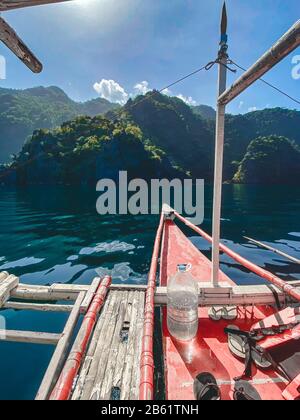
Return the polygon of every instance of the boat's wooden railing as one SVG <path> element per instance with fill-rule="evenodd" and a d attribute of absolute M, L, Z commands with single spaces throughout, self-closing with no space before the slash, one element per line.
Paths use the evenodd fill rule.
<path fill-rule="evenodd" d="M 255 305 L 266 306 L 274 306 L 279 303 L 282 305 L 289 303 L 296 303 L 289 299 L 283 291 L 274 286 L 265 285 L 243 286 L 238 286 L 228 287 L 228 285 L 221 283 L 219 288 L 207 287 L 207 283 L 199 284 L 199 289 L 198 294 L 199 302 L 199 306 L 203 307 L 220 306 L 251 306 Z M 167 305 L 167 287 L 159 287 L 156 289 L 155 300 L 155 304 L 161 306 Z M 300 281 L 296 281 L 294 282 L 289 282 L 294 286 L 300 288 Z"/>
<path fill-rule="evenodd" d="M 54 312 L 61 312 L 70 313 L 62 333 L 56 334 L 43 332 L 8 330 L 0 330 L 0 340 L 5 341 L 34 344 L 51 345 L 56 346 L 54 353 L 38 393 L 38 399 L 47 399 L 51 391 L 54 384 L 57 380 L 68 352 L 80 315 L 85 314 L 90 306 L 101 282 L 101 278 L 95 278 L 91 285 L 77 286 L 58 284 L 47 286 L 27 285 L 19 283 L 19 279 L 15 275 L 10 275 L 5 271 L 0 274 L 0 310 L 9 309 Z M 50 303 L 48 302 L 68 301 L 74 303 L 64 304 Z M 22 301 L 15 301 L 11 299 L 17 299 Z"/>

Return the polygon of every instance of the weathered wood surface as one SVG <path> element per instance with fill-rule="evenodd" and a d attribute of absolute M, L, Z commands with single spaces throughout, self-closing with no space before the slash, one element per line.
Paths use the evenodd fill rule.
<path fill-rule="evenodd" d="M 63 312 L 68 313 L 72 311 L 73 307 L 73 305 L 69 305 L 47 304 L 27 303 L 19 302 L 15 302 L 7 301 L 3 306 L 4 309 L 19 310 L 37 311 L 44 312 Z"/>
<path fill-rule="evenodd" d="M 111 399 L 113 391 L 119 394 L 121 400 L 138 398 L 140 371 L 139 367 L 142 341 L 142 334 L 144 318 L 144 308 L 145 294 L 144 290 L 126 289 L 122 287 L 121 290 L 116 290 L 110 291 L 108 297 L 96 326 L 94 334 L 89 345 L 86 357 L 78 376 L 72 399 L 77 400 L 96 400 Z"/>
<path fill-rule="evenodd" d="M 37 394 L 36 396 L 36 400 L 47 400 L 53 388 L 53 387 L 59 376 L 67 355 L 67 351 L 70 345 L 72 337 L 80 315 L 81 307 L 83 301 L 85 296 L 85 292 L 81 292 L 78 296 L 72 311 L 69 317 L 51 360 Z"/>
<path fill-rule="evenodd" d="M 0 340 L 11 342 L 25 343 L 34 344 L 53 345 L 57 345 L 58 342 L 62 336 L 59 334 L 48 333 L 40 332 L 22 331 L 8 330 L 0 330 Z"/>
<path fill-rule="evenodd" d="M 12 290 L 16 288 L 19 282 L 19 280 L 16 276 L 12 275 L 7 275 L 7 273 L 1 273 L 0 276 L 0 309 L 9 298 Z"/>
<path fill-rule="evenodd" d="M 199 298 L 199 306 L 228 305 L 246 306 L 257 305 L 272 305 L 276 304 L 274 293 L 276 293 L 280 302 L 285 303 L 288 299 L 287 295 L 278 288 L 272 285 L 239 286 L 215 288 L 211 287 L 205 287 L 205 283 L 200 283 L 198 296 Z M 167 304 L 167 287 L 157 287 L 155 295 L 155 305 L 162 306 Z M 300 282 L 293 282 L 294 286 L 300 285 Z"/>
<path fill-rule="evenodd" d="M 89 288 L 82 303 L 81 308 L 82 313 L 85 313 L 88 309 L 97 290 L 98 289 L 101 282 L 101 279 L 99 278 L 95 278 Z"/>
<path fill-rule="evenodd" d="M 32 7 L 30 6 L 44 5 L 53 3 L 57 3 L 65 1 L 70 1 L 68 0 L 3 0 L 1 1 L 0 2 L 0 11 L 7 11 L 19 8 Z"/>
<path fill-rule="evenodd" d="M 14 30 L 4 19 L 0 18 L 0 38 L 3 43 L 31 70 L 35 73 L 40 73 L 43 67 L 41 63 L 37 58 L 30 50 L 17 34 Z"/>
<path fill-rule="evenodd" d="M 20 283 L 11 293 L 11 297 L 15 299 L 26 300 L 34 300 L 51 302 L 56 301 L 75 301 L 77 297 L 80 292 L 84 292 L 88 293 L 91 285 L 78 285 L 58 284 L 54 284 L 50 286 L 29 285 Z M 148 287 L 145 285 L 125 285 L 122 284 L 118 285 L 111 285 L 111 290 L 136 290 L 145 291 Z"/>

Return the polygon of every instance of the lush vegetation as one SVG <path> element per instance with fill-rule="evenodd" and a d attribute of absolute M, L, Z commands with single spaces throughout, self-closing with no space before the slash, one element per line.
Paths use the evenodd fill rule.
<path fill-rule="evenodd" d="M 129 100 L 124 109 L 122 117 L 134 121 L 154 144 L 165 151 L 175 167 L 178 167 L 194 176 L 210 179 L 213 169 L 214 142 L 210 123 L 199 115 L 193 113 L 192 109 L 181 100 L 175 97 L 171 97 L 155 92 L 150 92 L 146 95 L 147 101 L 141 97 L 137 97 L 134 101 Z"/>
<path fill-rule="evenodd" d="M 238 170 L 234 177 L 234 182 L 253 184 L 290 184 L 299 183 L 300 175 L 300 148 L 294 143 L 285 137 L 273 136 L 267 137 L 260 137 L 252 141 L 249 146 L 246 154 L 240 165 Z"/>
<path fill-rule="evenodd" d="M 237 168 L 235 162 L 241 162 L 251 141 L 260 136 L 271 136 L 273 135 L 286 137 L 300 146 L 300 112 L 281 108 L 272 108 L 253 112 L 243 115 L 228 115 L 227 118 L 225 138 L 225 152 L 224 156 L 225 160 L 224 170 L 226 179 L 232 179 Z"/>
<path fill-rule="evenodd" d="M 213 177 L 214 153 L 214 110 L 208 107 L 190 107 L 177 98 L 167 96 L 155 91 L 128 101 L 124 108 L 114 109 L 111 104 L 100 99 L 81 104 L 73 102 L 58 88 L 35 88 L 14 96 L 11 92 L 5 93 L 0 90 L 3 99 L 0 106 L 0 124 L 1 142 L 5 145 L 7 139 L 17 138 L 34 127 L 39 127 L 27 141 L 19 154 L 14 157 L 13 163 L 3 166 L 1 170 L 12 183 L 17 177 L 18 183 L 91 183 L 102 177 L 115 177 L 119 170 L 128 170 L 131 176 L 158 177 L 187 174 L 211 182 Z M 286 168 L 291 168 L 294 175 L 300 167 L 299 155 L 300 139 L 300 112 L 279 108 L 253 112 L 243 115 L 228 115 L 226 123 L 224 165 L 224 180 L 238 182 L 271 182 L 290 183 L 296 179 L 285 174 Z M 72 119 L 74 114 L 78 115 L 79 111 L 92 116 Z M 59 128 L 48 130 L 47 125 L 54 126 L 66 120 Z M 109 109 L 105 117 L 95 116 Z M 32 97 L 32 101 L 27 102 L 28 96 Z M 264 174 L 263 167 L 268 169 Z"/>
<path fill-rule="evenodd" d="M 200 105 L 196 106 L 193 106 L 192 109 L 194 113 L 199 115 L 205 119 L 215 121 L 216 117 L 216 113 L 215 109 L 209 106 L 205 105 Z"/>
<path fill-rule="evenodd" d="M 98 180 L 103 178 L 118 179 L 119 171 L 124 170 L 128 171 L 129 178 L 141 177 L 146 178 L 167 176 L 172 177 L 177 175 L 163 152 L 146 139 L 141 131 L 137 126 L 125 121 L 114 123 L 102 116 L 92 117 L 79 117 L 63 124 L 58 128 L 51 130 L 42 129 L 35 131 L 31 138 L 27 141 L 18 157 L 9 165 L 2 166 L 0 177 L 3 182 L 13 182 L 21 185 L 34 184 L 90 184 L 94 186 Z"/>
<path fill-rule="evenodd" d="M 0 89 L 0 162 L 7 162 L 12 154 L 18 153 L 21 149 L 27 136 L 32 134 L 35 129 L 46 128 L 53 128 L 74 117 L 80 115 L 85 115 L 94 116 L 99 114 L 103 114 L 112 109 L 116 108 L 116 106 L 101 98 L 83 103 L 78 103 L 73 101 L 60 89 L 56 87 L 39 87 L 35 88 L 23 90 Z"/>

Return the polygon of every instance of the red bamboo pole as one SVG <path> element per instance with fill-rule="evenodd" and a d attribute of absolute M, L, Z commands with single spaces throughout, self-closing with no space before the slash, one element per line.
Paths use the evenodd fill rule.
<path fill-rule="evenodd" d="M 293 286 L 287 283 L 275 275 L 251 262 L 233 251 L 224 245 L 220 243 L 220 250 L 224 252 L 234 260 L 252 272 L 258 275 L 271 283 L 279 288 L 284 292 L 294 299 L 300 302 L 300 290 Z M 208 241 L 212 244 L 212 238 L 205 232 L 201 229 L 190 222 L 185 218 L 179 214 L 174 210 L 174 215 L 187 226 L 199 234 Z"/>
<path fill-rule="evenodd" d="M 154 300 L 156 285 L 157 268 L 161 241 L 164 224 L 164 213 L 162 213 L 155 240 L 148 280 L 148 285 L 146 294 L 145 311 L 144 326 L 143 330 L 142 347 L 140 370 L 140 392 L 139 396 L 140 400 L 153 400 L 154 390 L 154 364 L 153 347 L 154 325 L 154 311 L 155 309 Z"/>
<path fill-rule="evenodd" d="M 80 367 L 90 339 L 96 323 L 97 317 L 103 305 L 110 286 L 112 279 L 107 276 L 102 281 L 93 299 L 88 311 L 83 320 L 81 327 L 68 358 L 63 369 L 56 385 L 51 393 L 50 400 L 68 400 L 70 397 L 74 380 L 78 372 Z"/>

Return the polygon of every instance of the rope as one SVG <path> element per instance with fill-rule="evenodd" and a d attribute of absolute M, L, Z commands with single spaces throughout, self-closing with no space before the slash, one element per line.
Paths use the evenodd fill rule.
<path fill-rule="evenodd" d="M 281 94 L 288 98 L 299 105 L 300 105 L 300 100 L 297 99 L 291 96 L 287 93 L 282 90 L 269 82 L 261 78 L 259 80 L 263 83 L 270 87 Z M 247 71 L 245 68 L 235 62 L 231 60 L 230 59 L 230 64 L 234 65 L 238 68 L 243 71 Z"/>
<path fill-rule="evenodd" d="M 151 99 L 151 98 L 155 96 L 157 92 L 162 93 L 165 91 L 178 84 L 199 73 L 204 70 L 209 71 L 215 64 L 219 63 L 219 59 L 215 59 L 217 60 L 210 62 L 207 64 L 184 76 L 180 78 L 166 86 L 156 91 L 154 90 L 150 95 L 144 96 L 141 100 L 136 102 L 130 106 L 126 107 L 126 111 L 128 111 L 134 108 L 144 102 Z M 120 113 L 123 111 L 121 110 L 116 113 Z"/>

